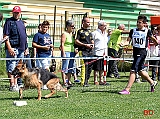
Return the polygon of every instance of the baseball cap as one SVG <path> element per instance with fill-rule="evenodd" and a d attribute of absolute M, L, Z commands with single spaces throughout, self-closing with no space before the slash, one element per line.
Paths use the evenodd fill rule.
<path fill-rule="evenodd" d="M 15 6 L 12 11 L 13 12 L 21 12 L 21 8 L 19 6 Z"/>

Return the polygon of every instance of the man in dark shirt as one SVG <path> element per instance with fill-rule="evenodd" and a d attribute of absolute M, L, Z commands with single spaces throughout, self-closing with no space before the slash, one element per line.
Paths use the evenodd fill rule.
<path fill-rule="evenodd" d="M 27 46 L 27 40 L 26 29 L 24 24 L 22 20 L 19 19 L 21 15 L 21 8 L 19 6 L 15 6 L 12 11 L 13 15 L 13 17 L 6 19 L 4 26 L 3 32 L 4 36 L 5 37 L 9 37 L 9 38 L 6 42 L 5 40 L 6 57 L 7 58 L 23 58 L 24 56 L 24 51 L 26 50 Z M 18 91 L 19 89 L 18 85 L 17 84 L 17 79 L 12 76 L 11 73 L 15 67 L 18 62 L 18 60 L 7 60 L 6 62 L 6 66 L 8 74 L 8 78 L 12 78 L 10 80 L 10 90 L 13 91 Z"/>
<path fill-rule="evenodd" d="M 75 43 L 78 47 L 78 50 L 82 53 L 82 57 L 89 57 L 93 56 L 93 52 L 94 42 L 92 37 L 92 33 L 91 32 L 88 28 L 90 25 L 90 19 L 88 17 L 84 17 L 82 20 L 82 28 L 77 31 Z M 83 61 L 85 65 L 83 72 L 82 70 L 82 75 L 84 75 L 85 77 L 85 79 L 82 79 L 81 84 L 86 87 L 90 85 L 88 85 L 88 80 L 90 76 L 90 74 L 92 70 L 93 64 L 90 62 L 93 60 L 89 59 L 83 59 Z M 84 74 L 85 72 L 85 75 Z"/>

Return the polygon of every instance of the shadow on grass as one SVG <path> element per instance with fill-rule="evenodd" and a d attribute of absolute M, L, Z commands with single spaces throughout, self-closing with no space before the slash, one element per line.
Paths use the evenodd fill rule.
<path fill-rule="evenodd" d="M 0 100 L 37 100 L 39 98 L 35 96 L 37 95 L 28 97 L 26 96 L 21 99 L 17 96 L 18 97 L 10 97 L 4 98 L 0 98 Z M 55 95 L 53 96 L 48 98 L 42 97 L 40 98 L 44 100 L 52 98 L 54 99 L 55 98 L 59 98 L 63 97 L 59 95 Z"/>
<path fill-rule="evenodd" d="M 128 82 L 128 80 L 120 79 L 114 79 L 114 78 L 111 80 L 107 80 L 107 82 Z"/>
<path fill-rule="evenodd" d="M 95 90 L 92 89 L 88 90 L 90 89 L 86 90 L 82 90 L 82 93 L 95 92 L 102 92 L 113 93 L 118 94 L 119 91 L 117 90 L 100 90 L 96 89 L 98 90 L 93 89 Z"/>

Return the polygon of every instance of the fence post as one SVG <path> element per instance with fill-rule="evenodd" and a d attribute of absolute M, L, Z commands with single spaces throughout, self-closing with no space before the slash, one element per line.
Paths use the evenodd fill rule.
<path fill-rule="evenodd" d="M 55 26 L 56 17 L 56 5 L 54 8 L 54 22 L 53 35 L 53 45 L 54 45 L 55 33 L 56 24 Z"/>
<path fill-rule="evenodd" d="M 100 20 L 102 20 L 102 8 L 100 11 Z"/>
<path fill-rule="evenodd" d="M 39 21 L 38 21 L 40 25 L 40 14 L 39 16 L 39 20 L 38 18 Z"/>
<path fill-rule="evenodd" d="M 66 21 L 68 20 L 69 16 L 69 12 L 67 11 L 65 11 L 65 30 L 66 28 Z"/>
<path fill-rule="evenodd" d="M 130 21 L 128 21 L 128 30 L 130 30 Z"/>

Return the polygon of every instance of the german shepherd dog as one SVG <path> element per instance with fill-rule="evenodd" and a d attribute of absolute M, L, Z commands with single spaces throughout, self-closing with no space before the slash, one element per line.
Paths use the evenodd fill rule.
<path fill-rule="evenodd" d="M 24 87 L 20 88 L 19 93 L 20 99 L 24 98 L 22 94 L 23 90 L 30 88 L 30 87 L 37 88 L 38 92 L 38 100 L 41 100 L 41 95 L 42 97 L 41 91 L 41 87 L 44 85 L 48 86 L 46 87 L 52 92 L 47 95 L 45 95 L 45 98 L 48 98 L 52 96 L 55 92 L 54 92 L 55 90 L 60 91 L 61 91 L 65 92 L 66 96 L 67 99 L 68 97 L 68 92 L 67 88 L 63 88 L 61 84 L 59 83 L 60 81 L 60 79 L 54 74 L 44 69 L 32 68 L 33 69 L 26 68 L 26 64 L 21 61 L 23 60 L 20 60 L 18 64 L 12 72 L 12 75 L 14 75 L 14 77 L 21 77 L 23 79 L 24 83 Z"/>

